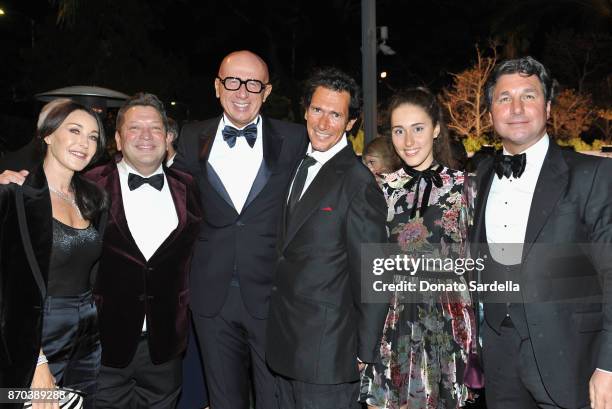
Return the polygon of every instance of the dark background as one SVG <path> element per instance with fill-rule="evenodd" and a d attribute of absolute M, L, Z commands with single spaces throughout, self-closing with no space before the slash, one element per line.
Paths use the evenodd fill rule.
<path fill-rule="evenodd" d="M 221 112 L 213 90 L 213 82 L 221 58 L 232 50 L 249 49 L 261 55 L 269 64 L 274 90 L 264 108 L 270 116 L 298 121 L 303 117 L 300 106 L 301 82 L 315 66 L 334 65 L 361 79 L 361 8 L 359 0 L 285 0 L 271 1 L 226 0 L 218 1 L 186 0 L 0 0 L 6 15 L 0 17 L 0 151 L 14 149 L 24 144 L 33 135 L 33 123 L 42 103 L 33 100 L 33 94 L 71 85 L 97 85 L 129 94 L 142 90 L 153 92 L 165 101 L 170 115 L 182 121 L 207 118 Z M 598 106 L 610 107 L 612 99 L 612 0 L 377 0 L 377 25 L 389 27 L 389 44 L 397 53 L 394 57 L 378 54 L 378 71 L 388 71 L 388 78 L 379 81 L 378 93 L 381 104 L 396 89 L 406 86 L 425 85 L 437 92 L 451 83 L 450 73 L 460 72 L 474 63 L 476 44 L 485 55 L 491 54 L 490 44 L 494 43 L 499 59 L 529 54 L 547 64 L 562 85 L 591 93 Z M 32 46 L 31 20 L 34 24 Z"/>

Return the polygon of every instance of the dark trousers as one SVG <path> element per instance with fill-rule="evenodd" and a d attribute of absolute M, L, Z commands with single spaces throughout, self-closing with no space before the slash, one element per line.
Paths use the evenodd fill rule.
<path fill-rule="evenodd" d="M 358 409 L 362 407 L 358 401 L 359 393 L 359 382 L 323 385 L 324 384 L 312 384 L 285 378 L 278 376 L 277 381 L 278 391 L 279 409 Z"/>
<path fill-rule="evenodd" d="M 512 326 L 511 321 L 506 320 L 497 333 L 486 322 L 482 326 L 483 348 L 482 348 L 485 379 L 486 402 L 488 409 L 541 409 L 560 408 L 552 401 L 543 384 L 539 373 L 530 339 L 521 337 L 518 331 Z"/>
<path fill-rule="evenodd" d="M 211 409 L 250 409 L 250 390 L 251 380 L 254 387 L 256 409 L 276 409 L 275 386 L 275 379 L 265 363 L 265 342 L 266 320 L 258 319 L 251 316 L 244 306 L 239 287 L 230 287 L 226 301 L 219 314 L 214 317 L 203 317 L 194 312 L 193 317 L 202 353 Z"/>
<path fill-rule="evenodd" d="M 71 388 L 84 393 L 84 408 L 93 408 L 96 394 L 96 382 L 100 366 L 101 353 L 97 319 L 97 311 L 90 292 L 81 295 L 75 296 L 58 297 L 48 296 L 45 301 L 43 317 L 42 346 L 43 351 L 49 361 L 49 368 L 58 386 Z"/>
<path fill-rule="evenodd" d="M 190 330 L 188 344 L 183 360 L 183 382 L 181 394 L 177 405 L 177 409 L 201 409 L 208 406 L 208 394 L 204 378 L 202 363 L 202 359 L 193 323 L 190 318 Z"/>
<path fill-rule="evenodd" d="M 144 335 L 139 343 L 134 357 L 128 366 L 124 368 L 115 368 L 102 366 L 98 383 L 98 390 L 96 404 L 96 409 L 167 409 L 175 407 L 181 389 L 182 377 L 182 358 L 178 357 L 170 361 L 157 365 L 151 361 L 147 339 Z"/>

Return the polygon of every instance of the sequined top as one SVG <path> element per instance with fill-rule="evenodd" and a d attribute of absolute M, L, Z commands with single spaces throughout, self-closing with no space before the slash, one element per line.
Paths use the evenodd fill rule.
<path fill-rule="evenodd" d="M 80 229 L 69 226 L 53 218 L 53 241 L 48 281 L 48 296 L 72 296 L 81 294 L 91 289 L 91 272 L 102 251 L 102 242 L 99 233 L 91 223 L 88 228 Z"/>

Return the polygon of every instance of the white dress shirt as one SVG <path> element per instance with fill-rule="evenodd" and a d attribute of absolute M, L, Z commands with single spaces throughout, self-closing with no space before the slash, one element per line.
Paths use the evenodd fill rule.
<path fill-rule="evenodd" d="M 546 133 L 539 141 L 523 152 L 526 156 L 526 164 L 524 172 L 520 178 L 506 177 L 499 178 L 494 175 L 485 210 L 485 219 L 487 242 L 495 245 L 489 246 L 491 255 L 495 261 L 507 265 L 515 265 L 521 262 L 522 252 L 532 200 L 536 185 L 549 145 L 549 138 Z M 505 149 L 503 154 L 509 154 Z"/>
<path fill-rule="evenodd" d="M 159 191 L 147 183 L 131 191 L 128 185 L 128 175 L 132 173 L 143 176 L 123 160 L 117 163 L 123 204 L 128 227 L 132 236 L 144 258 L 148 261 L 158 248 L 175 229 L 178 225 L 178 217 L 165 174 L 161 165 L 152 175 L 164 174 L 164 187 Z M 146 316 L 145 318 L 142 331 L 146 331 Z"/>
<path fill-rule="evenodd" d="M 309 167 L 307 177 L 305 181 L 304 187 L 300 195 L 300 200 L 324 164 L 330 160 L 339 152 L 348 145 L 346 135 L 343 135 L 341 139 L 335 145 L 325 152 L 314 151 L 311 144 L 309 143 L 306 155 L 311 157 L 316 160 L 316 163 Z M 286 200 L 288 200 L 290 196 L 294 181 L 292 181 L 290 190 Z"/>
<path fill-rule="evenodd" d="M 240 128 L 235 126 L 224 114 L 222 119 L 219 124 L 211 150 L 208 161 L 218 175 L 230 197 L 237 212 L 241 212 L 263 160 L 262 123 L 261 116 L 259 116 L 251 123 L 256 123 L 257 127 L 257 138 L 252 148 L 244 137 L 237 137 L 235 146 L 231 148 L 223 138 L 222 131 L 227 124 L 238 129 L 243 129 L 247 126 Z"/>

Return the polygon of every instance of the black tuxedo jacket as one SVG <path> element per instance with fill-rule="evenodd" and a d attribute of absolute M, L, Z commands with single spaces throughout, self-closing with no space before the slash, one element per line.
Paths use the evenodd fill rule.
<path fill-rule="evenodd" d="M 191 275 L 192 300 L 191 307 L 194 312 L 209 317 L 217 315 L 224 303 L 233 277 L 238 277 L 243 300 L 250 314 L 257 318 L 267 318 L 276 252 L 277 231 L 286 190 L 293 170 L 305 151 L 306 143 L 306 132 L 303 126 L 275 120 L 263 117 L 262 129 L 263 145 L 263 160 L 241 213 L 236 211 L 223 184 L 208 161 L 209 155 L 221 117 L 210 120 L 188 124 L 182 129 L 177 156 L 173 165 L 190 173 L 198 180 L 204 217 L 194 254 Z M 240 163 L 236 163 L 236 172 L 241 172 Z"/>
<path fill-rule="evenodd" d="M 359 378 L 357 358 L 365 362 L 375 362 L 379 354 L 380 341 L 388 304 L 361 304 L 361 244 L 386 242 L 385 221 L 387 208 L 383 195 L 371 173 L 356 158 L 351 146 L 346 146 L 323 166 L 296 206 L 289 218 L 285 219 L 283 233 L 279 243 L 279 252 L 268 325 L 266 356 L 269 365 L 276 372 L 289 378 L 315 384 L 336 384 L 354 381 Z"/>
<path fill-rule="evenodd" d="M 520 317 L 532 343 L 538 368 L 545 386 L 554 401 L 562 407 L 582 407 L 588 405 L 588 382 L 595 368 L 612 371 L 612 160 L 562 150 L 551 140 L 536 186 L 529 215 L 519 277 L 511 277 L 520 284 L 523 303 L 513 305 L 511 312 L 514 321 Z M 492 157 L 482 161 L 477 170 L 476 220 L 472 238 L 474 244 L 473 253 L 483 255 L 484 249 L 477 244 L 486 243 L 485 212 L 488 194 L 495 173 L 493 169 L 494 161 Z M 485 318 L 493 329 L 499 326 L 488 317 L 487 311 L 493 311 L 494 305 L 485 305 Z"/>
<path fill-rule="evenodd" d="M 113 162 L 90 170 L 86 176 L 108 192 L 111 198 L 111 205 L 108 223 L 103 239 L 103 248 L 94 293 L 98 310 L 100 334 L 102 349 L 102 362 L 105 366 L 124 368 L 131 362 L 140 339 L 145 313 L 147 320 L 148 343 L 152 362 L 158 364 L 168 361 L 180 355 L 186 348 L 189 324 L 188 319 L 189 291 L 188 277 L 193 247 L 201 219 L 197 188 L 190 175 L 171 169 L 164 169 L 178 217 L 178 226 L 166 239 L 148 261 L 142 255 L 129 230 L 124 209 L 117 165 Z"/>

